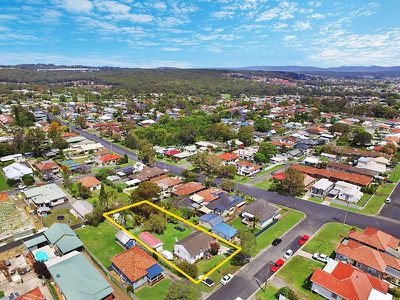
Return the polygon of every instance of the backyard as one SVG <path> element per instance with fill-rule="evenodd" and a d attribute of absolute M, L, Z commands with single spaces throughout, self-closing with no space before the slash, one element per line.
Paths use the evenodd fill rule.
<path fill-rule="evenodd" d="M 164 278 L 166 279 L 164 279 L 153 286 L 145 286 L 135 293 L 141 300 L 151 300 L 164 299 L 167 294 L 168 290 L 168 289 L 171 284 L 172 283 L 170 279 Z"/>
<path fill-rule="evenodd" d="M 2 191 L 9 190 L 10 188 L 4 175 L 3 172 L 0 171 L 0 191 Z"/>
<path fill-rule="evenodd" d="M 96 227 L 92 226 L 86 226 L 85 228 L 81 228 L 76 231 L 79 237 L 85 245 L 88 250 L 107 268 L 111 266 L 111 261 L 112 257 L 124 251 L 124 250 L 115 240 L 115 235 L 117 231 L 111 224 L 106 221 L 101 223 Z"/>
<path fill-rule="evenodd" d="M 312 293 L 308 286 L 308 279 L 316 269 L 321 268 L 325 265 L 321 263 L 307 258 L 299 256 L 295 256 L 287 263 L 277 275 L 280 278 L 284 280 L 289 287 L 293 289 L 300 299 L 311 299 L 309 300 L 323 299 L 322 297 L 314 293 Z"/>
<path fill-rule="evenodd" d="M 328 223 L 323 226 L 319 231 L 305 246 L 303 250 L 312 254 L 317 252 L 318 253 L 322 253 L 327 255 L 331 255 L 343 238 L 347 236 L 350 230 L 355 228 L 351 226 L 340 223 Z"/>
<path fill-rule="evenodd" d="M 80 223 L 81 221 L 80 219 L 71 214 L 69 209 L 68 208 L 64 208 L 60 209 L 55 208 L 46 217 L 40 217 L 40 219 L 44 224 L 46 227 L 50 227 L 53 223 L 64 223 L 70 225 L 74 225 Z"/>
<path fill-rule="evenodd" d="M 174 244 L 178 241 L 183 239 L 188 236 L 193 232 L 193 231 L 192 227 L 180 225 L 178 226 L 186 229 L 182 232 L 174 228 L 178 224 L 171 223 L 167 223 L 167 228 L 164 232 L 163 234 L 153 234 L 159 239 L 164 242 L 164 244 L 163 248 L 172 252 L 174 248 Z"/>

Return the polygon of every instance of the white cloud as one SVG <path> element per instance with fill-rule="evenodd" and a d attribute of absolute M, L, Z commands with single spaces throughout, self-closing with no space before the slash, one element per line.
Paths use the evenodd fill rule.
<path fill-rule="evenodd" d="M 64 0 L 62 1 L 61 2 L 62 6 L 68 11 L 75 13 L 86 13 L 92 11 L 93 7 L 93 5 L 91 1 L 87 0 Z"/>
<path fill-rule="evenodd" d="M 44 9 L 42 13 L 42 15 L 39 21 L 43 23 L 57 23 L 62 15 L 62 13 L 56 10 L 52 9 Z"/>
<path fill-rule="evenodd" d="M 98 10 L 103 12 L 107 12 L 114 15 L 121 15 L 123 16 L 129 14 L 131 8 L 127 5 L 114 1 L 102 1 L 104 0 L 95 2 L 95 5 Z"/>
<path fill-rule="evenodd" d="M 323 4 L 321 2 L 317 1 L 310 1 L 308 4 L 313 7 L 319 7 Z"/>
<path fill-rule="evenodd" d="M 318 19 L 316 20 L 324 19 L 325 17 L 325 15 L 320 13 L 315 13 L 311 15 L 310 18 L 313 19 Z"/>
<path fill-rule="evenodd" d="M 256 19 L 257 22 L 267 21 L 278 17 L 280 12 L 280 9 L 276 7 L 266 11 L 263 13 L 257 18 Z"/>
<path fill-rule="evenodd" d="M 150 15 L 146 14 L 132 14 L 129 16 L 129 20 L 133 22 L 140 23 L 146 23 L 150 22 L 154 20 L 154 17 Z"/>
<path fill-rule="evenodd" d="M 296 22 L 293 26 L 293 30 L 298 31 L 302 31 L 307 30 L 312 28 L 311 24 L 309 22 L 305 21 L 300 21 Z"/>
<path fill-rule="evenodd" d="M 274 24 L 273 27 L 276 31 L 277 30 L 283 29 L 288 27 L 288 24 L 284 23 L 279 23 L 281 22 Z"/>
<path fill-rule="evenodd" d="M 234 12 L 230 11 L 219 11 L 211 13 L 211 17 L 218 19 L 229 19 L 233 18 L 234 14 Z"/>
<path fill-rule="evenodd" d="M 288 42 L 296 40 L 296 36 L 294 35 L 287 35 L 283 37 L 283 40 Z"/>
<path fill-rule="evenodd" d="M 257 22 L 268 21 L 277 18 L 281 20 L 286 20 L 294 18 L 294 14 L 299 10 L 296 2 L 286 1 L 281 1 L 277 7 L 274 7 L 267 10 L 262 13 L 255 19 Z"/>
<path fill-rule="evenodd" d="M 161 50 L 164 51 L 172 52 L 176 52 L 181 50 L 181 48 L 175 47 L 162 47 Z"/>
<path fill-rule="evenodd" d="M 167 7 L 167 5 L 165 3 L 161 2 L 157 2 L 154 4 L 154 8 L 161 10 L 165 10 Z"/>

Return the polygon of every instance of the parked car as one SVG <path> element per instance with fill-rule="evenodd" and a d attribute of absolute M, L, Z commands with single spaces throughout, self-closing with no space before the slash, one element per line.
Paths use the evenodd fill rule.
<path fill-rule="evenodd" d="M 309 239 L 309 236 L 307 235 L 303 235 L 298 241 L 298 242 L 300 245 L 304 245 Z"/>
<path fill-rule="evenodd" d="M 270 269 L 272 272 L 276 272 L 284 265 L 284 261 L 282 259 L 278 259 L 270 268 Z"/>
<path fill-rule="evenodd" d="M 228 274 L 224 276 L 220 281 L 220 282 L 222 285 L 226 285 L 228 283 L 232 280 L 233 276 L 232 274 Z"/>
<path fill-rule="evenodd" d="M 329 258 L 327 255 L 319 253 L 314 253 L 312 257 L 314 259 L 321 262 L 326 263 L 328 262 Z"/>
<path fill-rule="evenodd" d="M 181 232 L 185 231 L 185 228 L 178 225 L 174 227 L 175 229 Z"/>
<path fill-rule="evenodd" d="M 293 251 L 292 249 L 288 249 L 283 256 L 284 259 L 288 259 L 293 255 Z"/>
<path fill-rule="evenodd" d="M 282 239 L 281 238 L 277 238 L 273 240 L 272 245 L 274 246 L 278 246 L 282 241 Z"/>
<path fill-rule="evenodd" d="M 213 280 L 207 277 L 203 278 L 201 282 L 209 287 L 211 287 L 216 283 Z M 199 277 L 198 275 L 198 279 L 199 279 L 204 275 L 200 275 Z"/>
<path fill-rule="evenodd" d="M 388 197 L 385 201 L 385 203 L 389 204 L 390 202 L 391 204 L 391 200 L 392 201 L 390 197 Z"/>

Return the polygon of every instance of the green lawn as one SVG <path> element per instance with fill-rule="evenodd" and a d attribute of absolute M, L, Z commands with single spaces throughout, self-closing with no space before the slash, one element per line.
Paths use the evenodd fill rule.
<path fill-rule="evenodd" d="M 303 250 L 312 254 L 317 252 L 322 253 L 327 255 L 331 255 L 343 238 L 347 236 L 349 232 L 352 228 L 352 226 L 347 225 L 340 223 L 329 223 L 324 225 L 314 237 L 304 246 Z"/>
<path fill-rule="evenodd" d="M 181 232 L 175 229 L 176 224 L 171 223 L 167 223 L 167 228 L 164 232 L 164 233 L 160 235 L 155 233 L 154 235 L 164 242 L 163 248 L 172 252 L 173 252 L 175 242 L 181 240 L 189 235 L 193 232 L 193 228 L 188 226 L 180 225 L 178 226 L 184 227 L 185 231 Z"/>
<path fill-rule="evenodd" d="M 252 181 L 252 178 L 245 176 L 235 175 L 234 180 L 235 181 L 239 183 L 244 184 L 250 181 L 251 179 Z"/>
<path fill-rule="evenodd" d="M 322 297 L 312 292 L 304 286 L 306 281 L 312 274 L 315 269 L 321 268 L 325 265 L 316 261 L 299 256 L 295 256 L 287 263 L 277 275 L 277 276 L 285 281 L 289 287 L 293 289 L 300 299 L 307 299 L 311 300 L 318 299 L 323 299 Z"/>
<path fill-rule="evenodd" d="M 266 300 L 279 299 L 276 297 L 276 293 L 277 293 L 279 289 L 270 284 L 268 284 L 265 289 L 263 286 L 264 291 L 260 289 L 257 293 L 256 296 L 256 300 Z"/>
<path fill-rule="evenodd" d="M 9 190 L 10 188 L 4 175 L 3 172 L 0 171 L 0 191 L 2 191 Z"/>
<path fill-rule="evenodd" d="M 396 182 L 400 181 L 400 164 L 397 164 L 393 172 L 390 174 L 389 179 L 390 180 L 394 182 Z"/>
<path fill-rule="evenodd" d="M 283 166 L 283 164 L 279 164 L 265 171 L 264 173 L 272 173 L 282 168 Z"/>
<path fill-rule="evenodd" d="M 169 286 L 172 284 L 171 280 L 166 278 L 160 282 L 153 286 L 145 286 L 135 293 L 135 295 L 139 297 L 139 299 L 146 300 L 153 300 L 164 299 L 167 294 Z"/>
<path fill-rule="evenodd" d="M 198 288 L 202 291 L 208 293 L 215 289 L 215 288 L 219 286 L 219 283 L 222 277 L 229 273 L 229 274 L 233 274 L 241 267 L 237 266 L 230 265 L 230 261 L 229 261 L 224 264 L 217 270 L 210 275 L 209 278 L 213 280 L 215 283 L 213 287 L 209 287 L 202 283 L 198 283 Z"/>
<path fill-rule="evenodd" d="M 270 180 L 263 181 L 258 183 L 254 185 L 254 187 L 265 190 L 269 190 L 271 186 L 272 186 L 274 182 L 273 179 L 268 179 Z"/>
<path fill-rule="evenodd" d="M 60 223 L 64 223 L 70 225 L 78 224 L 81 220 L 77 218 L 73 215 L 70 213 L 69 209 L 55 209 L 46 217 L 40 217 L 41 221 L 48 227 L 57 222 Z M 64 216 L 64 220 L 57 220 L 57 217 L 62 215 Z"/>
<path fill-rule="evenodd" d="M 274 239 L 283 236 L 288 230 L 299 222 L 304 218 L 304 214 L 302 212 L 294 210 L 288 210 L 288 212 L 275 224 L 260 235 L 256 238 L 257 246 L 257 253 L 259 252 L 271 244 Z M 280 212 L 283 214 L 285 211 Z"/>
<path fill-rule="evenodd" d="M 349 207 L 348 210 L 355 213 L 359 213 L 369 215 L 376 215 L 379 211 L 382 206 L 383 205 L 386 198 L 385 196 L 380 196 L 374 195 L 368 202 L 365 207 L 365 208 L 360 210 L 355 208 Z M 331 203 L 330 206 L 338 208 L 344 210 L 346 210 L 346 206 L 333 203 Z"/>
<path fill-rule="evenodd" d="M 315 197 L 311 197 L 307 200 L 310 201 L 318 203 L 322 203 L 324 200 L 321 198 Z"/>
<path fill-rule="evenodd" d="M 390 195 L 395 186 L 394 184 L 383 184 L 385 185 L 380 185 L 376 191 L 375 194 L 379 196 L 384 196 L 386 197 Z"/>
<path fill-rule="evenodd" d="M 365 204 L 369 201 L 372 196 L 373 195 L 364 193 L 362 197 L 358 203 L 357 204 L 358 206 L 363 207 L 364 207 Z"/>
<path fill-rule="evenodd" d="M 197 264 L 199 272 L 199 274 L 205 274 L 210 271 L 210 270 L 216 266 L 226 258 L 225 256 L 220 255 L 216 255 L 210 258 L 211 259 L 202 260 L 198 263 Z"/>
<path fill-rule="evenodd" d="M 117 231 L 109 222 L 105 221 L 96 227 L 90 226 L 86 226 L 85 228 L 81 228 L 76 231 L 79 237 L 85 245 L 89 251 L 93 253 L 100 262 L 107 268 L 111 266 L 111 261 L 112 257 L 124 251 L 124 250 L 115 240 L 115 235 Z"/>

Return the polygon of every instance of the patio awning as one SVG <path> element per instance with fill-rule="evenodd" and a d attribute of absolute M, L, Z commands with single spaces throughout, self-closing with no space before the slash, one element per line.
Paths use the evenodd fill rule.
<path fill-rule="evenodd" d="M 147 275 L 150 279 L 155 277 L 159 275 L 163 272 L 163 270 L 159 264 L 156 264 L 147 269 L 148 274 Z"/>

